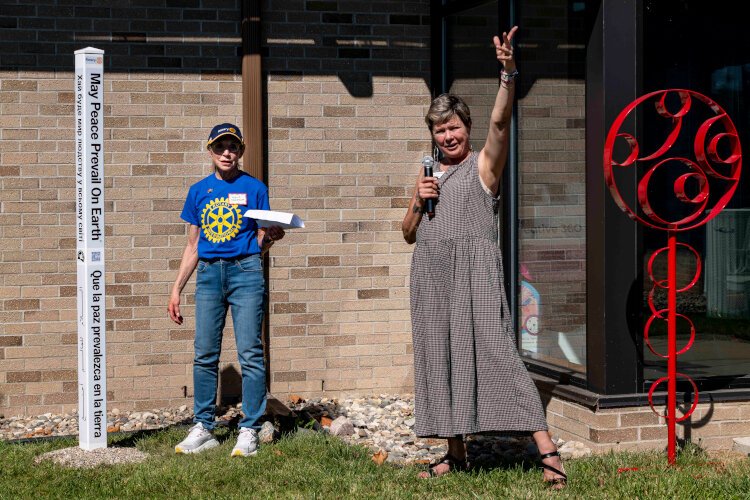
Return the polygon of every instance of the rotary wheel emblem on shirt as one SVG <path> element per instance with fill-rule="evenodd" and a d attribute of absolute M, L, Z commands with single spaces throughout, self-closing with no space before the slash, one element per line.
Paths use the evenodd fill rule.
<path fill-rule="evenodd" d="M 212 243 L 225 242 L 231 240 L 238 233 L 242 223 L 242 216 L 240 210 L 234 205 L 230 204 L 227 198 L 218 198 L 207 204 L 203 210 L 201 218 L 202 220 L 202 228 L 207 239 Z"/>

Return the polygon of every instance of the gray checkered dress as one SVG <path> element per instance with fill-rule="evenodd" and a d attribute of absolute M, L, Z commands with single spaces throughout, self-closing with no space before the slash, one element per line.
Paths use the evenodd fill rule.
<path fill-rule="evenodd" d="M 519 356 L 505 294 L 501 252 L 497 244 L 498 226 L 495 208 L 500 199 L 489 195 L 482 187 L 478 173 L 478 154 L 472 153 L 468 159 L 446 172 L 439 180 L 440 196 L 432 219 L 423 216 L 418 229 L 411 270 L 411 312 L 414 350 L 416 434 L 421 437 L 452 437 L 483 432 L 530 432 L 548 429 L 538 392 Z"/>

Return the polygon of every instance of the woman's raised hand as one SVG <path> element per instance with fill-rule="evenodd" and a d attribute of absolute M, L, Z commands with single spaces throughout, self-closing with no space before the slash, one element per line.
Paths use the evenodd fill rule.
<path fill-rule="evenodd" d="M 503 66 L 504 71 L 507 73 L 512 73 L 516 68 L 513 50 L 512 41 L 518 28 L 516 25 L 508 32 L 502 32 L 502 41 L 497 35 L 493 39 L 497 59 Z"/>

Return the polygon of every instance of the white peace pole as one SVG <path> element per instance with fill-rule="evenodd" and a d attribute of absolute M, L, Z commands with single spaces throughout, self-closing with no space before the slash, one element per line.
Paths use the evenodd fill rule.
<path fill-rule="evenodd" d="M 103 61 L 104 51 L 91 47 L 75 51 L 75 127 L 76 201 L 78 331 L 79 437 L 79 447 L 86 450 L 107 447 L 105 334 L 104 199 L 103 88 Z"/>

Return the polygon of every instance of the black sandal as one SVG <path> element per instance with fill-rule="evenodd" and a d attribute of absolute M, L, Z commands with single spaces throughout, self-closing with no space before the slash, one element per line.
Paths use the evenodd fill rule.
<path fill-rule="evenodd" d="M 430 465 L 427 471 L 430 478 L 435 477 L 439 477 L 455 471 L 465 471 L 469 468 L 466 459 L 460 460 L 449 454 L 446 454 L 436 462 Z M 449 469 L 447 471 L 438 474 L 435 470 L 435 468 L 444 464 L 448 465 Z"/>
<path fill-rule="evenodd" d="M 545 480 L 549 487 L 553 487 L 558 485 L 565 486 L 567 485 L 567 475 L 562 471 L 556 468 L 549 465 L 543 463 L 543 460 L 547 458 L 556 457 L 554 456 L 560 457 L 560 461 L 562 465 L 562 458 L 558 450 L 553 452 L 544 454 L 540 456 L 540 464 L 542 469 L 548 470 L 561 477 L 555 478 L 551 480 Z"/>

